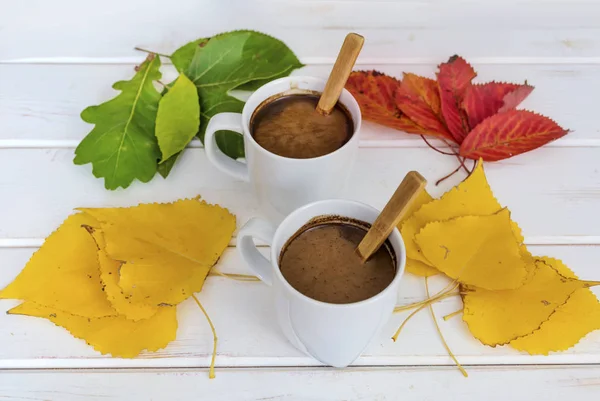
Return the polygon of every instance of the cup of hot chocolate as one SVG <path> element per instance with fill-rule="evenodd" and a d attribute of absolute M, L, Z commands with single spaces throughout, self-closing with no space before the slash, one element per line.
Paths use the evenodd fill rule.
<path fill-rule="evenodd" d="M 294 211 L 276 227 L 267 221 L 259 218 L 253 218 L 240 229 L 237 246 L 242 258 L 262 281 L 272 287 L 276 316 L 283 333 L 295 347 L 322 363 L 336 367 L 344 367 L 352 363 L 378 333 L 391 316 L 396 303 L 399 284 L 404 271 L 406 256 L 404 243 L 398 230 L 394 229 L 388 238 L 366 263 L 355 250 L 370 226 L 377 218 L 379 211 L 365 204 L 347 200 L 323 200 L 306 205 Z M 271 245 L 270 259 L 263 256 L 255 246 L 255 238 Z"/>
<path fill-rule="evenodd" d="M 298 207 L 314 201 L 336 197 L 346 184 L 358 150 L 358 134 L 361 124 L 361 115 L 358 103 L 348 91 L 344 89 L 331 114 L 325 116 L 318 113 L 315 108 L 326 83 L 323 79 L 309 77 L 286 77 L 267 83 L 252 94 L 246 103 L 241 113 L 220 113 L 211 118 L 205 134 L 205 148 L 208 160 L 219 169 L 235 178 L 250 182 L 261 205 L 266 207 L 267 212 L 277 211 L 280 218 Z M 217 145 L 215 133 L 221 130 L 229 130 L 241 133 L 244 139 L 245 162 L 231 159 L 221 151 Z"/>

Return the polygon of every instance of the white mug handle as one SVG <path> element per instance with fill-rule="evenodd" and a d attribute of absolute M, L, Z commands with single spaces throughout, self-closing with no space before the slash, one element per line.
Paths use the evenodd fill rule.
<path fill-rule="evenodd" d="M 216 132 L 222 130 L 228 130 L 237 132 L 243 135 L 242 119 L 242 115 L 238 113 L 221 113 L 212 117 L 209 122 L 205 133 L 204 144 L 207 157 L 210 162 L 216 167 L 227 174 L 244 181 L 249 181 L 249 177 L 247 164 L 234 160 L 222 152 L 219 148 L 216 141 Z"/>
<path fill-rule="evenodd" d="M 267 285 L 271 285 L 273 277 L 272 264 L 267 258 L 260 253 L 253 240 L 255 238 L 262 240 L 271 246 L 275 233 L 275 229 L 271 223 L 259 218 L 251 218 L 240 230 L 237 237 L 237 247 L 243 260 L 260 279 Z"/>

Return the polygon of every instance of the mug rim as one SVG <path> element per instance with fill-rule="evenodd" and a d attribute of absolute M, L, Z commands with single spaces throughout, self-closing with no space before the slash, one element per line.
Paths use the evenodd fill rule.
<path fill-rule="evenodd" d="M 281 272 L 279 265 L 279 255 L 275 255 L 275 249 L 274 245 L 281 234 L 282 227 L 290 220 L 310 208 L 333 202 L 340 202 L 367 209 L 375 212 L 379 215 L 379 210 L 365 203 L 353 200 L 339 199 L 327 199 L 307 204 L 298 208 L 291 213 L 280 223 L 275 232 L 271 246 L 270 256 L 272 265 L 275 271 L 274 273 L 287 289 L 304 300 L 317 306 L 327 307 L 337 309 L 344 309 L 371 304 L 384 297 L 392 288 L 396 286 L 404 275 L 406 262 L 406 250 L 403 238 L 396 226 L 390 236 L 397 236 L 401 249 L 397 249 L 391 244 L 393 251 L 402 256 L 396 260 L 396 273 L 392 281 L 381 291 L 371 297 L 360 301 L 349 303 L 337 304 L 320 301 L 307 296 L 296 289 L 287 281 Z"/>
<path fill-rule="evenodd" d="M 253 97 L 257 96 L 264 88 L 293 80 L 306 80 L 325 84 L 326 80 L 321 78 L 310 76 L 290 76 L 277 79 L 269 82 L 263 85 L 251 94 L 244 105 L 242 112 L 242 127 L 245 141 L 247 140 L 253 145 L 265 154 L 277 160 L 283 160 L 295 163 L 301 163 L 319 160 L 323 160 L 332 157 L 341 152 L 350 145 L 359 140 L 359 133 L 362 123 L 362 115 L 360 107 L 356 99 L 347 89 L 343 88 L 342 94 L 347 94 L 349 97 L 350 104 L 343 103 L 350 113 L 350 107 L 357 109 L 358 121 L 354 121 L 352 114 L 350 117 L 354 123 L 354 127 L 352 137 L 343 145 L 334 151 L 321 156 L 303 159 L 281 156 L 269 151 L 256 142 L 250 132 L 249 122 L 257 107 L 254 107 L 250 112 L 249 105 Z M 260 105 L 266 98 L 259 102 Z M 246 119 L 247 115 L 250 118 Z"/>

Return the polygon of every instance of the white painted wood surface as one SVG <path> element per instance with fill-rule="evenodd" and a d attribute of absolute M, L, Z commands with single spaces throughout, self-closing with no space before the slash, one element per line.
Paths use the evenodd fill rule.
<path fill-rule="evenodd" d="M 0 49 L 0 59 L 14 61 L 69 61 L 83 57 L 119 62 L 124 57 L 137 57 L 132 46 L 148 47 L 158 52 L 170 52 L 185 42 L 222 31 L 244 28 L 259 30 L 285 40 L 306 62 L 332 62 L 347 31 L 357 31 L 367 37 L 367 44 L 361 54 L 361 59 L 394 62 L 401 60 L 419 61 L 424 59 L 437 63 L 450 52 L 456 52 L 473 59 L 494 60 L 505 57 L 515 61 L 538 59 L 547 61 L 568 57 L 597 60 L 600 55 L 600 28 L 598 24 L 600 6 L 595 0 L 505 0 L 501 1 L 455 0 L 383 0 L 367 1 L 337 0 L 332 1 L 310 0 L 179 0 L 166 3 L 161 0 L 130 1 L 112 0 L 82 2 L 74 0 L 20 0 L 0 15 L 0 24 L 3 28 Z"/>
<path fill-rule="evenodd" d="M 575 400 L 580 401 L 597 401 L 600 387 L 600 367 L 571 366 L 567 367 L 477 367 L 469 370 L 470 378 L 464 379 L 454 368 L 438 367 L 414 367 L 406 368 L 372 367 L 351 368 L 341 371 L 329 368 L 270 368 L 224 369 L 219 371 L 216 380 L 209 381 L 205 369 L 106 370 L 61 371 L 7 371 L 0 374 L 0 397 L 16 401 L 45 400 L 49 399 L 82 401 L 97 400 L 167 400 L 172 401 L 205 399 L 210 400 L 245 401 L 249 400 L 288 401 L 360 401 L 369 400 L 388 401 L 397 400 L 431 401 L 443 399 L 467 401 L 504 401 L 508 399 L 516 401 L 536 400 L 553 401 Z"/>
<path fill-rule="evenodd" d="M 543 149 L 486 167 L 493 190 L 523 229 L 532 252 L 561 258 L 583 278 L 598 279 L 600 272 L 600 123 L 595 96 L 600 90 L 600 3 L 594 0 L 389 0 L 385 1 L 349 0 L 219 0 L 127 1 L 23 0 L 4 4 L 0 13 L 0 288 L 13 279 L 45 237 L 77 206 L 119 206 L 199 195 L 223 205 L 238 216 L 238 226 L 260 211 L 246 186 L 219 173 L 209 165 L 199 143 L 193 143 L 167 181 L 157 176 L 150 184 L 135 183 L 130 189 L 109 192 L 91 174 L 91 167 L 72 165 L 73 149 L 90 128 L 78 118 L 82 108 L 114 97 L 111 83 L 130 77 L 134 65 L 144 57 L 133 49 L 134 45 L 168 53 L 187 41 L 231 29 L 249 28 L 272 34 L 287 43 L 307 66 L 296 74 L 326 76 L 344 35 L 350 30 L 363 34 L 367 41 L 358 62 L 361 69 L 377 69 L 399 77 L 403 70 L 433 76 L 436 64 L 457 52 L 474 64 L 480 80 L 527 81 L 537 87 L 523 106 L 550 116 L 573 133 Z M 415 316 L 395 344 L 389 338 L 405 314 L 396 316 L 353 367 L 343 371 L 323 368 L 288 345 L 278 331 L 269 302 L 268 288 L 260 283 L 240 283 L 212 277 L 199 296 L 214 320 L 219 336 L 217 380 L 205 379 L 213 339 L 205 320 L 192 303 L 186 301 L 177 309 L 180 324 L 177 339 L 164 350 L 129 360 L 107 358 L 44 319 L 4 315 L 17 301 L 0 301 L 0 400 L 38 399 L 75 400 L 108 399 L 347 400 L 438 399 L 442 397 L 470 400 L 538 399 L 597 399 L 600 394 L 600 332 L 592 333 L 570 351 L 535 358 L 504 347 L 492 349 L 473 340 L 459 317 L 439 323 L 450 345 L 471 376 L 467 381 L 456 371 L 441 344 L 427 313 Z M 344 196 L 381 207 L 407 170 L 417 169 L 432 181 L 455 168 L 455 160 L 429 150 L 419 138 L 365 123 L 352 185 Z M 406 277 L 399 294 L 398 304 L 411 303 L 424 297 L 422 278 Z M 236 253 L 234 240 L 218 265 L 222 271 L 247 272 Z M 459 299 L 447 299 L 434 306 L 439 317 L 460 308 Z M 438 195 L 462 178 L 457 178 L 429 191 Z M 172 67 L 166 66 L 165 81 L 174 76 Z"/>
<path fill-rule="evenodd" d="M 208 201 L 221 204 L 237 214 L 239 226 L 259 211 L 258 205 L 248 185 L 227 177 L 210 165 L 202 149 L 188 149 L 169 178 L 165 180 L 158 175 L 148 184 L 136 183 L 126 190 L 111 192 L 105 190 L 103 181 L 93 178 L 90 165 L 82 167 L 73 165 L 73 149 L 49 148 L 24 149 L 0 148 L 0 171 L 8 172 L 0 177 L 0 186 L 11 190 L 0 199 L 0 205 L 7 211 L 0 214 L 0 234 L 3 243 L 14 238 L 43 238 L 54 230 L 75 207 L 119 206 L 136 204 L 140 202 L 169 201 L 179 198 L 200 195 Z M 499 163 L 487 165 L 486 170 L 490 182 L 499 201 L 511 209 L 514 218 L 533 242 L 568 243 L 573 241 L 599 244 L 600 213 L 596 211 L 600 200 L 600 159 L 597 147 L 563 148 L 549 147 Z M 361 148 L 352 176 L 352 182 L 345 192 L 344 197 L 369 203 L 382 208 L 408 170 L 417 169 L 432 182 L 456 168 L 456 159 L 419 146 L 419 148 Z M 431 182 L 429 188 L 433 194 L 438 195 L 464 178 L 464 172 L 437 188 Z M 43 202 L 37 197 L 34 193 L 44 193 Z M 573 218 L 583 214 L 586 218 Z"/>

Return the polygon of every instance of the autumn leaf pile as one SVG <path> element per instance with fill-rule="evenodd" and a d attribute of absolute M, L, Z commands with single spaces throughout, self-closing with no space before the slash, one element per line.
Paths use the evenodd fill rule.
<path fill-rule="evenodd" d="M 487 161 L 502 160 L 532 150 L 567 134 L 568 130 L 562 128 L 549 118 L 526 110 L 516 110 L 517 106 L 531 93 L 533 87 L 526 84 L 491 82 L 481 84 L 472 82 L 477 73 L 462 57 L 454 56 L 440 65 L 436 80 L 408 73 L 400 80 L 375 71 L 355 71 L 351 75 L 345 87 L 356 97 L 365 119 L 409 133 L 436 137 L 457 148 L 460 156 L 476 160 L 480 158 Z"/>
<path fill-rule="evenodd" d="M 99 352 L 117 357 L 133 358 L 143 350 L 155 351 L 164 347 L 177 336 L 176 305 L 201 290 L 205 279 L 231 239 L 235 226 L 235 217 L 226 210 L 216 205 L 210 205 L 197 199 L 187 199 L 168 204 L 144 204 L 127 208 L 87 208 L 67 218 L 57 230 L 48 237 L 15 280 L 0 292 L 0 299 L 17 299 L 25 301 L 7 313 L 43 317 L 66 329 L 74 336 L 84 340 Z"/>
<path fill-rule="evenodd" d="M 209 119 L 216 114 L 224 112 L 241 112 L 245 103 L 229 94 L 231 90 L 253 90 L 272 80 L 286 76 L 302 65 L 292 51 L 282 42 L 270 36 L 255 31 L 239 30 L 193 41 L 177 49 L 171 56 L 152 54 L 136 69 L 136 75 L 129 81 L 119 81 L 112 86 L 121 93 L 107 102 L 86 108 L 80 115 L 84 121 L 95 125 L 91 132 L 83 139 L 75 151 L 74 163 L 78 165 L 92 163 L 94 176 L 104 179 L 106 189 L 127 188 L 135 179 L 147 183 L 158 173 L 166 178 L 188 143 L 197 135 L 202 141 Z M 216 135 L 217 144 L 223 152 L 234 159 L 244 156 L 243 138 L 239 134 L 231 131 L 219 131 Z M 165 85 L 161 81 L 161 56 L 170 59 L 180 74 L 175 81 Z M 159 82 L 165 87 L 160 93 L 155 86 Z"/>
<path fill-rule="evenodd" d="M 463 318 L 472 334 L 484 344 L 491 346 L 505 345 L 534 354 L 545 354 L 570 348 L 589 332 L 600 329 L 600 303 L 589 287 L 600 284 L 600 282 L 580 280 L 562 261 L 545 256 L 534 256 L 529 253 L 518 225 L 511 219 L 510 212 L 499 204 L 492 192 L 484 174 L 481 161 L 467 179 L 438 199 L 433 199 L 426 193 L 420 196 L 409 217 L 399 224 L 406 246 L 408 272 L 425 277 L 443 273 L 457 285 L 463 301 Z"/>

